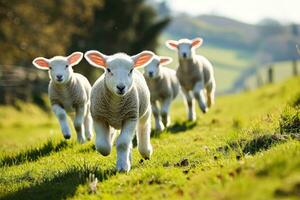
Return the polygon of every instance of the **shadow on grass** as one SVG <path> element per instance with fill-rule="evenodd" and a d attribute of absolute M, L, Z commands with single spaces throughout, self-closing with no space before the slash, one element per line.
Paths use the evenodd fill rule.
<path fill-rule="evenodd" d="M 159 138 L 162 133 L 167 132 L 172 134 L 176 134 L 182 132 L 184 132 L 193 128 L 198 124 L 195 122 L 186 121 L 184 122 L 175 122 L 174 124 L 163 131 L 162 132 L 154 130 L 151 131 L 151 137 L 154 138 Z"/>
<path fill-rule="evenodd" d="M 277 134 L 265 134 L 267 135 L 262 135 L 254 138 L 250 140 L 242 139 L 235 141 L 229 142 L 226 146 L 218 147 L 217 150 L 222 152 L 226 152 L 230 150 L 234 150 L 239 152 L 237 153 L 249 154 L 253 155 L 257 153 L 258 152 L 264 151 L 269 149 L 273 146 L 280 143 L 286 142 L 289 139 L 286 136 Z"/>
<path fill-rule="evenodd" d="M 116 175 L 116 169 L 108 169 L 103 171 L 96 166 L 91 167 L 89 166 L 82 166 L 80 167 L 73 167 L 67 170 L 68 171 L 59 172 L 52 178 L 43 180 L 43 182 L 34 185 L 30 187 L 24 188 L 18 191 L 2 196 L 1 199 L 12 200 L 20 199 L 24 200 L 39 199 L 48 199 L 46 200 L 55 199 L 65 199 L 74 196 L 77 187 L 81 184 L 87 183 L 87 179 L 90 174 L 94 174 L 100 182 L 107 179 L 112 176 Z"/>
<path fill-rule="evenodd" d="M 174 134 L 181 132 L 183 132 L 194 128 L 197 124 L 197 122 L 194 122 L 187 121 L 183 122 L 177 122 L 171 126 L 167 128 L 167 131 Z"/>
<path fill-rule="evenodd" d="M 15 155 L 7 156 L 3 157 L 0 161 L 0 167 L 7 166 L 18 165 L 28 161 L 30 162 L 38 160 L 41 157 L 48 156 L 52 152 L 56 152 L 60 151 L 69 147 L 72 147 L 74 143 L 65 141 L 61 141 L 57 143 L 52 140 L 49 140 L 44 144 L 40 147 L 38 147 L 26 150 L 19 153 Z"/>

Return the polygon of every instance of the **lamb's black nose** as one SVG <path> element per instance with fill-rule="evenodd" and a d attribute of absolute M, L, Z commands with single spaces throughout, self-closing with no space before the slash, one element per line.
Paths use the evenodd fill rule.
<path fill-rule="evenodd" d="M 116 86 L 120 93 L 124 93 L 123 92 L 125 88 L 125 85 L 121 84 L 120 84 Z"/>
<path fill-rule="evenodd" d="M 187 54 L 185 53 L 183 53 L 183 57 L 186 58 L 187 56 Z"/>
<path fill-rule="evenodd" d="M 64 76 L 61 75 L 56 75 L 56 77 L 58 81 L 62 81 L 62 77 Z"/>
<path fill-rule="evenodd" d="M 149 77 L 153 77 L 153 72 L 149 72 Z"/>

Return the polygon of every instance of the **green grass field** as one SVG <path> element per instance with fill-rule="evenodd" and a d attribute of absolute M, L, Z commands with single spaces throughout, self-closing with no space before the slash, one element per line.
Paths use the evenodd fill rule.
<path fill-rule="evenodd" d="M 82 145 L 76 143 L 74 133 L 71 141 L 64 141 L 56 120 L 52 114 L 48 114 L 32 105 L 19 103 L 18 110 L 11 107 L 0 107 L 0 166 L 0 199 L 139 199 L 263 199 L 299 199 L 300 191 L 300 148 L 299 137 L 300 115 L 299 109 L 300 95 L 300 78 L 294 78 L 277 85 L 268 85 L 255 91 L 222 97 L 218 98 L 214 107 L 205 115 L 201 114 L 197 107 L 198 119 L 196 123 L 186 123 L 186 113 L 183 103 L 179 100 L 173 103 L 171 112 L 173 124 L 168 130 L 160 134 L 153 134 L 152 141 L 154 148 L 154 154 L 151 160 L 142 160 L 136 148 L 133 149 L 133 161 L 132 170 L 127 174 L 120 174 L 115 172 L 116 153 L 115 148 L 110 156 L 104 157 L 96 152 L 92 142 Z M 93 177 L 89 178 L 90 173 L 97 177 L 98 183 L 96 187 L 91 185 L 95 182 Z"/>

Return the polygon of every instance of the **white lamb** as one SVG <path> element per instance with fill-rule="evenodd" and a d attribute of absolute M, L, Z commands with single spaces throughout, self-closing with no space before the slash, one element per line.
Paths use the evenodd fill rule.
<path fill-rule="evenodd" d="M 169 40 L 166 43 L 167 47 L 174 50 L 178 50 L 179 66 L 176 73 L 180 83 L 187 102 L 188 108 L 188 119 L 193 122 L 196 118 L 193 101 L 193 95 L 197 101 L 202 112 L 206 113 L 208 110 L 207 106 L 210 107 L 214 104 L 215 92 L 216 86 L 212 64 L 204 57 L 200 55 L 196 55 L 195 49 L 201 46 L 203 41 L 200 37 L 192 40 L 186 39 L 180 39 L 179 41 Z"/>
<path fill-rule="evenodd" d="M 155 119 L 156 129 L 158 131 L 164 130 L 164 128 L 169 126 L 171 122 L 169 113 L 169 109 L 172 101 L 175 99 L 178 94 L 180 89 L 180 85 L 178 80 L 176 76 L 176 71 L 163 66 L 161 65 L 166 65 L 172 62 L 172 58 L 168 57 L 162 57 L 155 55 L 153 60 L 145 67 L 144 76 L 151 93 L 151 99 L 152 111 Z M 157 104 L 158 102 L 161 108 L 161 112 Z"/>
<path fill-rule="evenodd" d="M 86 138 L 91 141 L 92 135 L 92 119 L 90 113 L 90 98 L 91 86 L 89 82 L 83 75 L 73 72 L 72 66 L 77 65 L 81 60 L 84 55 L 80 52 L 73 52 L 69 57 L 58 56 L 48 59 L 41 57 L 35 58 L 33 61 L 33 65 L 39 69 L 48 70 L 49 72 L 50 81 L 48 89 L 49 97 L 52 106 L 52 110 L 58 119 L 65 139 L 69 139 L 71 136 L 70 128 L 67 122 L 67 113 L 72 117 L 75 129 L 77 133 L 77 139 L 79 143 L 84 143 Z M 73 113 L 75 112 L 75 118 Z"/>
<path fill-rule="evenodd" d="M 150 142 L 151 120 L 151 114 L 150 93 L 144 78 L 142 74 L 134 68 L 142 67 L 152 60 L 154 53 L 146 51 L 131 57 L 123 53 L 119 53 L 109 56 L 103 54 L 97 51 L 92 50 L 85 53 L 86 60 L 92 65 L 96 67 L 105 69 L 105 73 L 101 75 L 92 87 L 91 100 L 91 112 L 94 122 L 94 127 L 96 134 L 96 139 L 95 144 L 96 148 L 102 155 L 106 156 L 110 154 L 112 148 L 114 129 L 121 129 L 121 132 L 116 141 L 117 155 L 117 161 L 116 166 L 118 171 L 124 172 L 128 172 L 131 167 L 130 159 L 131 149 L 131 143 L 136 130 L 137 134 L 138 148 L 141 155 L 146 159 L 150 159 L 152 152 L 152 147 Z"/>

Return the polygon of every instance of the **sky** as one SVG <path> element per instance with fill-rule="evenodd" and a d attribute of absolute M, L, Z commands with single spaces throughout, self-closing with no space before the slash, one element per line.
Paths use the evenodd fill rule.
<path fill-rule="evenodd" d="M 283 23 L 300 23 L 300 0 L 166 0 L 173 11 L 180 12 L 184 12 L 188 13 L 192 15 L 209 14 L 213 14 L 222 16 L 226 16 L 232 18 L 248 23 L 256 23 L 265 18 L 273 18 Z"/>

